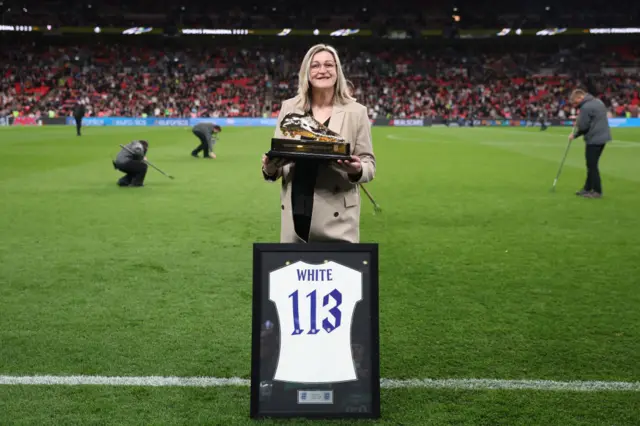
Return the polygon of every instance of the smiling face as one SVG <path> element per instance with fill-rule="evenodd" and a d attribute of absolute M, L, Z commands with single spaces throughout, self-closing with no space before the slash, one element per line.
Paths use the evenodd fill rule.
<path fill-rule="evenodd" d="M 331 53 L 327 51 L 321 51 L 314 55 L 311 60 L 309 72 L 309 82 L 313 88 L 322 89 L 327 89 L 335 86 L 337 79 L 337 71 L 335 59 Z"/>

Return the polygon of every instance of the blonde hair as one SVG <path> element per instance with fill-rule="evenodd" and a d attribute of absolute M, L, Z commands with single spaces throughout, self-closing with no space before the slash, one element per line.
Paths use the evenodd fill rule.
<path fill-rule="evenodd" d="M 577 89 L 573 91 L 570 96 L 570 101 L 574 101 L 578 98 L 586 96 L 587 94 L 588 93 L 581 89 Z"/>
<path fill-rule="evenodd" d="M 349 80 L 346 80 L 348 90 L 349 90 L 352 96 L 355 94 L 355 87 L 353 83 Z"/>
<path fill-rule="evenodd" d="M 311 47 L 304 56 L 299 72 L 298 95 L 300 99 L 301 106 L 305 112 L 311 108 L 311 87 L 309 80 L 311 61 L 315 54 L 324 51 L 331 53 L 336 63 L 337 76 L 333 100 L 334 104 L 345 104 L 356 99 L 349 95 L 347 83 L 337 51 L 332 46 L 324 44 L 318 44 Z"/>

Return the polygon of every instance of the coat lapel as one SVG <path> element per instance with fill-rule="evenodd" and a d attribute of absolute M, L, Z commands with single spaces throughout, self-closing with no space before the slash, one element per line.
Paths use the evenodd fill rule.
<path fill-rule="evenodd" d="M 336 133 L 340 134 L 344 137 L 341 132 L 345 113 L 343 107 L 339 105 L 335 105 L 333 108 L 328 128 Z"/>
<path fill-rule="evenodd" d="M 304 114 L 305 113 L 299 104 L 298 98 L 296 96 L 296 101 L 294 104 L 291 112 L 300 114 Z"/>

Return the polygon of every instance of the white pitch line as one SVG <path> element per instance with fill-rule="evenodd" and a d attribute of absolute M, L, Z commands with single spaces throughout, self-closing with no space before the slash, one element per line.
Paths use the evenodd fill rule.
<path fill-rule="evenodd" d="M 640 392 L 640 382 L 590 381 L 515 380 L 489 379 L 381 379 L 381 388 L 392 389 L 405 388 L 452 389 L 481 390 L 527 390 L 581 392 Z M 166 377 L 162 376 L 132 377 L 106 376 L 52 376 L 48 375 L 34 376 L 16 376 L 0 375 L 0 385 L 65 385 L 69 386 L 88 385 L 123 386 L 174 387 L 225 387 L 230 386 L 247 387 L 251 384 L 248 379 L 237 378 L 195 377 Z"/>
<path fill-rule="evenodd" d="M 500 389 L 513 390 L 569 391 L 574 392 L 617 391 L 640 392 L 640 382 L 587 381 L 568 381 L 568 382 L 545 380 L 514 380 L 492 379 L 413 379 L 405 380 L 381 379 L 381 387 L 386 388 L 436 388 L 459 389 L 486 390 L 496 390 Z"/>
<path fill-rule="evenodd" d="M 175 387 L 212 387 L 235 386 L 250 386 L 250 381 L 246 379 L 236 378 L 196 377 L 181 377 L 149 376 L 136 377 L 136 376 L 123 377 L 119 376 L 54 376 L 45 375 L 41 376 L 0 376 L 0 385 L 68 385 L 72 386 L 83 385 L 129 386 Z"/>

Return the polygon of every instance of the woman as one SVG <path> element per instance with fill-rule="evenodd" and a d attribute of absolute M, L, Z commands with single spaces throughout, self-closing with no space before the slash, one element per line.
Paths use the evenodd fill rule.
<path fill-rule="evenodd" d="M 359 242 L 360 202 L 359 184 L 371 181 L 375 174 L 375 158 L 372 147 L 371 126 L 366 107 L 356 102 L 349 92 L 338 54 L 333 47 L 319 43 L 308 50 L 301 64 L 297 96 L 283 102 L 278 118 L 274 137 L 283 138 L 279 123 L 289 113 L 310 113 L 318 121 L 339 134 L 351 145 L 352 159 L 332 161 L 300 160 L 287 162 L 280 159 L 270 161 L 266 155 L 262 157 L 262 170 L 265 180 L 274 182 L 282 178 L 281 203 L 281 243 L 326 242 Z"/>

